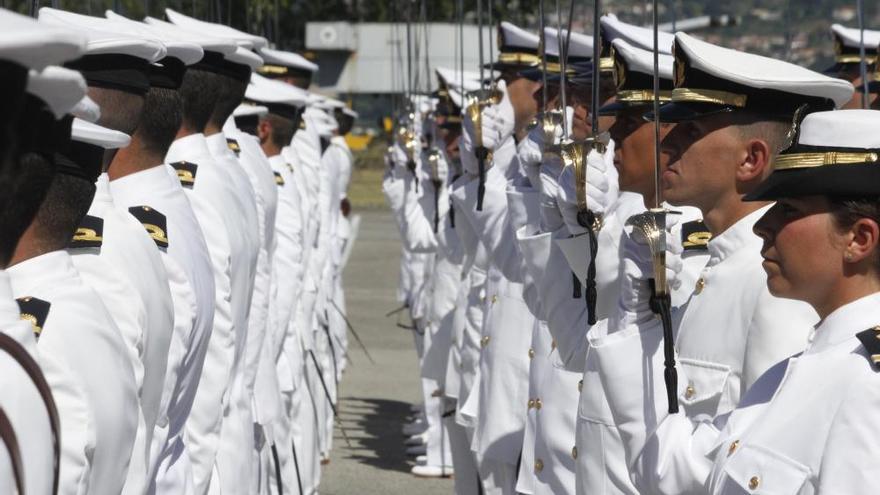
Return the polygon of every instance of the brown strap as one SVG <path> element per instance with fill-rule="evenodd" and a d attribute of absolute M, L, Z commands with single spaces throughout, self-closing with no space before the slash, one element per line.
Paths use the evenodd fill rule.
<path fill-rule="evenodd" d="M 60 424 L 57 408 L 49 386 L 38 364 L 22 345 L 7 334 L 0 332 L 0 348 L 16 360 L 28 375 L 36 387 L 46 407 L 52 429 L 54 457 L 53 476 L 53 495 L 58 493 L 60 459 Z"/>
<path fill-rule="evenodd" d="M 18 441 L 11 423 L 2 407 L 0 407 L 0 438 L 6 447 L 10 460 L 17 491 L 18 495 L 24 495 L 23 469 Z"/>

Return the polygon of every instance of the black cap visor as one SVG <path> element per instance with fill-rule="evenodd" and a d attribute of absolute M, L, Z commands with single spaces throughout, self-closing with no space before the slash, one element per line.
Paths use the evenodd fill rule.
<path fill-rule="evenodd" d="M 661 106 L 659 112 L 660 121 L 666 123 L 677 123 L 695 120 L 709 116 L 739 110 L 735 107 L 726 105 L 719 105 L 711 103 L 673 102 L 668 102 Z M 644 115 L 645 120 L 654 121 L 654 112 L 650 111 Z"/>

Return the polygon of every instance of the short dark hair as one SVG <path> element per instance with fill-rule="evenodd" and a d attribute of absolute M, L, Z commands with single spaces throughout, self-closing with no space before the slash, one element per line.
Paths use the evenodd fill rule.
<path fill-rule="evenodd" d="M 184 76 L 182 83 L 178 91 L 182 101 L 182 124 L 193 130 L 202 131 L 209 122 L 219 95 L 219 84 L 214 74 L 204 70 L 193 68 L 189 68 Z"/>
<path fill-rule="evenodd" d="M 54 163 L 45 155 L 33 152 L 24 152 L 18 160 L 18 166 L 8 174 L 4 173 L 0 185 L 4 193 L 0 195 L 0 229 L 5 234 L 0 237 L 0 266 L 6 267 L 13 255 L 20 238 L 34 219 L 53 181 Z"/>
<path fill-rule="evenodd" d="M 65 174 L 56 174 L 47 194 L 36 215 L 34 232 L 47 252 L 57 250 L 64 249 L 68 246 L 80 223 L 87 213 L 93 200 L 96 188 L 94 184 L 82 178 Z"/>
<path fill-rule="evenodd" d="M 296 130 L 291 120 L 276 114 L 271 113 L 261 118 L 269 122 L 272 128 L 270 138 L 273 144 L 279 148 L 282 148 L 290 143 Z"/>
<path fill-rule="evenodd" d="M 145 99 L 145 106 L 137 132 L 145 147 L 154 152 L 164 155 L 175 138 L 183 120 L 182 99 L 176 90 L 165 88 L 152 87 L 147 93 Z"/>
<path fill-rule="evenodd" d="M 130 135 L 134 133 L 139 123 L 144 106 L 144 95 L 114 89 L 99 87 L 89 87 L 89 96 L 97 102 L 101 108 L 101 117 L 97 123 L 102 126 L 125 133 Z"/>
<path fill-rule="evenodd" d="M 234 111 L 241 103 L 244 97 L 248 83 L 238 79 L 224 75 L 218 74 L 214 74 L 219 88 L 217 99 L 212 113 L 209 122 L 221 128 L 228 118 L 232 115 Z"/>

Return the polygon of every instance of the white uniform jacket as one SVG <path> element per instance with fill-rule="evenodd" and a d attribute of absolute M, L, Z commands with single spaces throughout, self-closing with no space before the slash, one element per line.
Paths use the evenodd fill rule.
<path fill-rule="evenodd" d="M 9 423 L 16 438 L 23 472 L 19 473 L 24 487 L 28 494 L 48 495 L 52 494 L 54 462 L 54 437 L 47 404 L 40 394 L 34 381 L 19 361 L 5 351 L 0 350 L 0 397 L 0 406 Z M 37 317 L 22 319 L 19 307 L 14 300 L 8 274 L 0 269 L 0 331 L 4 339 L 9 339 L 30 357 L 29 362 L 39 370 L 33 324 L 41 323 Z M 0 451 L 0 492 L 16 493 L 15 477 L 5 445 Z M 72 493 L 71 488 L 58 493 Z M 43 381 L 45 376 L 40 371 Z"/>
<path fill-rule="evenodd" d="M 117 207 L 125 210 L 149 203 L 153 208 L 164 216 L 166 247 L 158 249 L 164 264 L 172 299 L 174 312 L 174 330 L 168 354 L 162 405 L 156 424 L 151 450 L 158 463 L 152 466 L 151 478 L 155 483 L 151 491 L 183 490 L 180 483 L 191 476 L 188 456 L 184 450 L 183 434 L 201 378 L 214 318 L 215 289 L 211 263 L 204 235 L 183 187 L 192 187 L 190 176 L 197 177 L 197 168 L 190 174 L 182 168 L 179 172 L 167 165 L 162 165 L 133 173 L 110 182 L 110 189 Z M 182 456 L 185 460 L 183 470 L 174 466 Z M 182 186 L 178 174 L 182 176 L 186 185 Z"/>
<path fill-rule="evenodd" d="M 122 336 L 97 294 L 81 280 L 67 251 L 55 251 L 20 262 L 8 269 L 15 298 L 35 298 L 51 303 L 51 308 L 39 334 L 38 349 L 41 366 L 55 397 L 61 423 L 62 449 L 60 484 L 65 493 L 121 494 L 136 436 L 139 405 L 133 370 Z"/>

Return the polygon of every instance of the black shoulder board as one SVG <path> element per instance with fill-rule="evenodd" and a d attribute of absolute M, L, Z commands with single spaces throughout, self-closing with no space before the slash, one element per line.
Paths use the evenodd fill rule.
<path fill-rule="evenodd" d="M 68 248 L 90 248 L 101 247 L 103 240 L 103 218 L 86 215 L 81 221 L 69 244 Z"/>
<path fill-rule="evenodd" d="M 176 170 L 179 181 L 183 187 L 192 188 L 195 182 L 198 166 L 197 164 L 185 161 L 175 162 L 170 165 Z"/>
<path fill-rule="evenodd" d="M 129 208 L 129 212 L 142 223 L 147 232 L 153 239 L 160 248 L 167 248 L 169 244 L 169 240 L 167 234 L 167 224 L 165 215 L 154 209 L 148 206 L 137 206 Z"/>
<path fill-rule="evenodd" d="M 702 221 L 696 220 L 695 221 L 687 222 L 682 225 L 681 238 L 683 248 L 685 251 L 692 250 L 708 250 L 708 243 L 712 236 L 705 224 Z"/>
<path fill-rule="evenodd" d="M 284 186 L 285 182 L 282 176 L 279 172 L 273 172 L 275 177 L 275 181 L 276 185 L 280 186 Z"/>
<path fill-rule="evenodd" d="M 855 334 L 866 350 L 869 358 L 875 369 L 880 370 L 880 325 L 879 325 Z"/>
<path fill-rule="evenodd" d="M 35 337 L 38 339 L 42 331 L 50 310 L 51 303 L 34 297 L 24 297 L 16 299 L 20 312 L 20 319 L 31 323 Z"/>
<path fill-rule="evenodd" d="M 234 139 L 228 138 L 226 139 L 228 148 L 233 151 L 236 155 L 240 155 L 241 149 L 239 143 Z"/>

